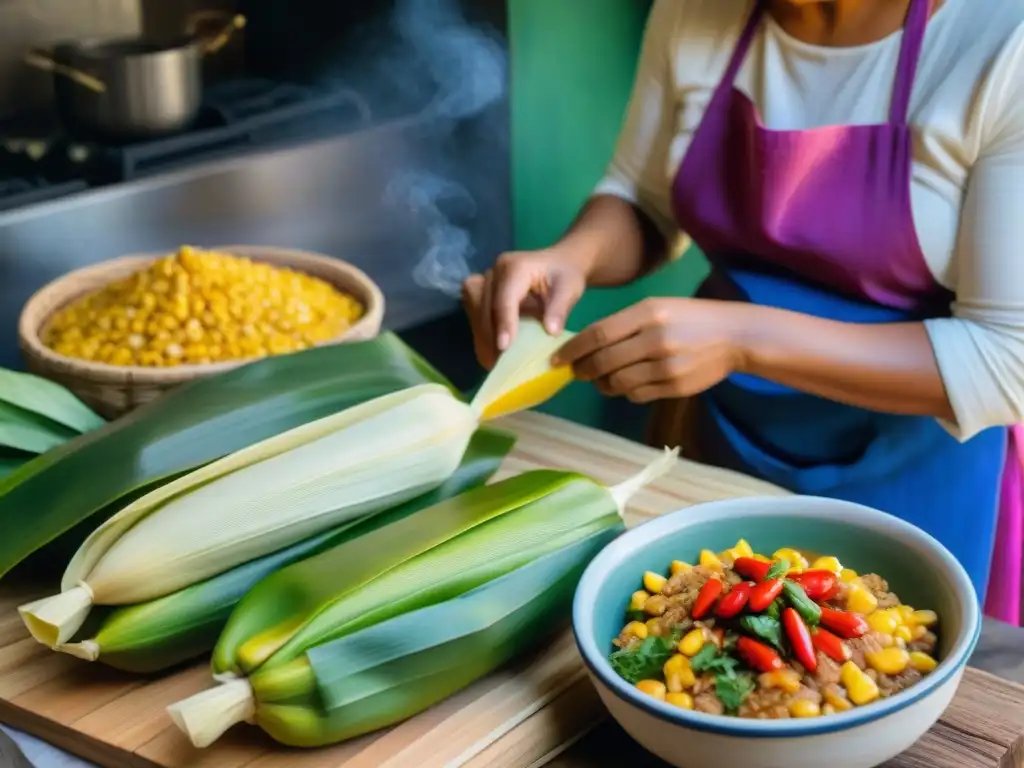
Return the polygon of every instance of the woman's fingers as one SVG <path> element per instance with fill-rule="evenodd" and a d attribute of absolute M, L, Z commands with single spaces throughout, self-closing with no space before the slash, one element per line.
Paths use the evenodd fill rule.
<path fill-rule="evenodd" d="M 557 365 L 574 364 L 602 349 L 622 341 L 638 333 L 644 328 L 653 324 L 650 308 L 646 302 L 640 302 L 597 322 L 593 323 L 564 345 L 556 354 L 553 361 Z"/>
<path fill-rule="evenodd" d="M 660 334 L 657 328 L 645 328 L 637 333 L 619 342 L 611 344 L 579 359 L 573 364 L 574 372 L 577 378 L 584 381 L 594 381 L 611 376 L 617 372 L 648 360 L 657 360 L 662 356 L 657 342 Z"/>
<path fill-rule="evenodd" d="M 483 274 L 475 274 L 465 280 L 462 287 L 462 301 L 470 321 L 474 344 L 475 353 L 480 364 L 488 370 L 493 366 L 495 359 L 493 332 L 491 330 L 490 313 L 485 309 L 489 304 L 487 297 L 487 276 Z"/>
<path fill-rule="evenodd" d="M 548 333 L 554 335 L 563 332 L 569 314 L 582 295 L 584 285 L 578 284 L 566 274 L 556 275 L 551 284 L 550 290 L 545 302 L 542 320 Z"/>

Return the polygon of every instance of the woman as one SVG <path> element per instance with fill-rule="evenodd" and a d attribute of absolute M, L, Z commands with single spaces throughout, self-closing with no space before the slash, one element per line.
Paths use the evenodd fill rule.
<path fill-rule="evenodd" d="M 990 614 L 1017 622 L 1020 602 L 1022 488 L 1015 424 L 1024 422 L 1024 0 L 753 0 L 656 0 L 648 24 L 631 105 L 609 173 L 561 242 L 541 251 L 504 254 L 491 272 L 468 279 L 464 292 L 481 362 L 488 367 L 515 335 L 519 312 L 539 313 L 551 332 L 558 331 L 586 286 L 622 286 L 659 266 L 682 231 L 708 256 L 713 271 L 694 298 L 651 298 L 588 327 L 555 356 L 605 393 L 643 403 L 690 398 L 686 447 L 705 461 L 749 473 L 799 492 L 847 499 L 884 509 L 933 533 L 962 561 Z"/>

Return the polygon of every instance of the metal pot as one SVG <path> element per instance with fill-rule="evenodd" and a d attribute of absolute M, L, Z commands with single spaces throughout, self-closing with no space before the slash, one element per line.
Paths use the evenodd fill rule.
<path fill-rule="evenodd" d="M 221 50 L 235 31 L 245 26 L 244 16 L 234 16 L 215 36 L 203 38 L 193 33 L 166 42 L 143 38 L 87 41 L 57 44 L 50 53 L 34 50 L 24 56 L 24 63 L 55 74 L 55 93 L 58 112 L 70 128 L 107 138 L 132 140 L 168 134 L 187 128 L 199 114 L 202 97 L 202 60 L 205 55 Z"/>

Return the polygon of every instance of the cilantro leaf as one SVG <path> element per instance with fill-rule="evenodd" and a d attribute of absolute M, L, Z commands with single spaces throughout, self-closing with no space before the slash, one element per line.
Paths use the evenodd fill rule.
<path fill-rule="evenodd" d="M 713 673 L 729 675 L 735 674 L 735 670 L 739 663 L 737 659 L 721 653 L 713 643 L 706 643 L 699 653 L 690 659 L 691 669 L 699 673 Z"/>
<path fill-rule="evenodd" d="M 675 653 L 675 643 L 672 638 L 649 636 L 636 647 L 617 650 L 610 655 L 609 662 L 617 674 L 629 683 L 634 684 L 645 679 L 660 678 L 663 665 Z"/>
<path fill-rule="evenodd" d="M 780 559 L 780 560 L 773 562 L 766 574 L 764 580 L 766 581 L 784 576 L 790 570 L 790 564 L 788 560 Z"/>
<path fill-rule="evenodd" d="M 736 713 L 744 701 L 755 690 L 755 685 L 751 676 L 747 674 L 733 674 L 731 675 L 717 675 L 715 685 L 716 695 L 722 703 L 726 711 L 730 713 Z"/>

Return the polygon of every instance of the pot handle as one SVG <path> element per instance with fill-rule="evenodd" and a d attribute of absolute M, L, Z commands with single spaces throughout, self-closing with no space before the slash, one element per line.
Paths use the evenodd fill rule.
<path fill-rule="evenodd" d="M 94 76 L 82 71 L 59 63 L 50 56 L 37 50 L 31 50 L 23 56 L 23 62 L 27 65 L 60 76 L 66 77 L 78 84 L 97 93 L 104 93 L 107 89 L 106 84 Z"/>
<path fill-rule="evenodd" d="M 236 31 L 243 29 L 246 25 L 246 17 L 240 14 L 232 16 L 220 29 L 218 33 L 209 37 L 200 35 L 197 32 L 199 25 L 206 21 L 214 19 L 224 19 L 225 13 L 218 11 L 199 11 L 189 19 L 187 30 L 190 35 L 198 37 L 202 45 L 202 50 L 204 55 L 216 53 L 227 44 Z"/>

